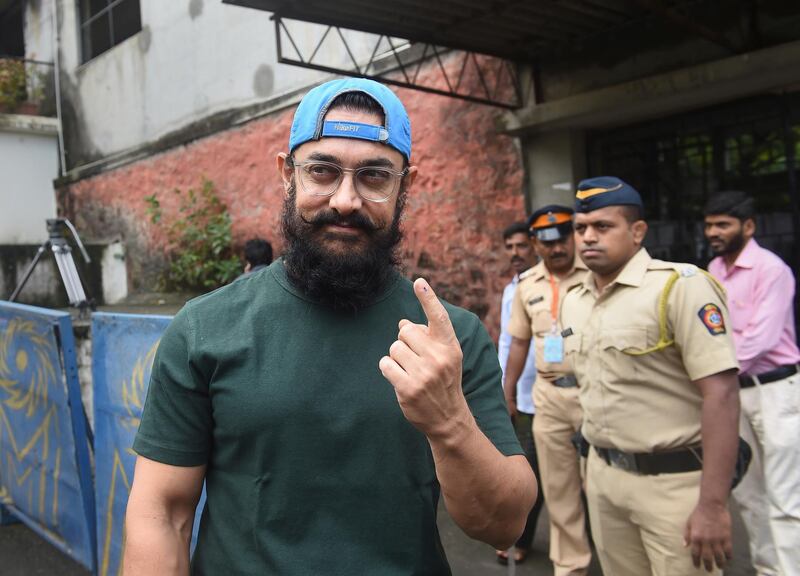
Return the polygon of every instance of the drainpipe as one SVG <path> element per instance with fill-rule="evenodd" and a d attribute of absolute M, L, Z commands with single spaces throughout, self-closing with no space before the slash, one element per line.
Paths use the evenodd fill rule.
<path fill-rule="evenodd" d="M 58 130 L 57 129 L 60 161 L 60 173 L 61 177 L 66 176 L 66 164 L 61 105 L 60 74 L 60 66 L 59 49 L 60 45 L 59 36 L 58 7 L 58 0 L 52 0 L 52 5 L 53 41 L 54 47 L 53 51 L 55 95 Z"/>

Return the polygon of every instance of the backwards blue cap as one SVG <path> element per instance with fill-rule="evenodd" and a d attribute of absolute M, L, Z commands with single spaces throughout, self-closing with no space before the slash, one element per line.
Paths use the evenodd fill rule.
<path fill-rule="evenodd" d="M 577 189 L 575 205 L 576 212 L 585 213 L 609 206 L 622 205 L 630 205 L 637 206 L 643 210 L 644 206 L 640 195 L 634 188 L 619 178 L 608 176 L 603 176 L 582 180 L 579 184 Z"/>
<path fill-rule="evenodd" d="M 409 161 L 411 154 L 411 130 L 410 121 L 404 106 L 395 94 L 387 87 L 375 81 L 361 78 L 347 78 L 327 82 L 311 90 L 304 96 L 295 112 L 289 140 L 290 153 L 303 143 L 325 137 L 335 137 L 356 138 L 384 143 L 399 151 Z M 323 120 L 331 104 L 336 97 L 349 92 L 362 92 L 374 99 L 383 108 L 384 124 L 379 126 L 353 122 L 332 122 Z"/>

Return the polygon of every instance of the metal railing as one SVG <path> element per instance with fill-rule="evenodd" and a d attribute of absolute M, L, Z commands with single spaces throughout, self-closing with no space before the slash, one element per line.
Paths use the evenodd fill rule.
<path fill-rule="evenodd" d="M 25 59 L 17 57 L 0 55 L 0 114 L 23 114 L 52 117 L 56 117 L 56 96 L 54 67 L 53 63 Z"/>

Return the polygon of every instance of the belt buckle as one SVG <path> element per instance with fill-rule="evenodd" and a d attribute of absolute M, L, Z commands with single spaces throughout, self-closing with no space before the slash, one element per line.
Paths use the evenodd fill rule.
<path fill-rule="evenodd" d="M 609 450 L 609 461 L 612 466 L 621 470 L 634 473 L 638 472 L 638 468 L 635 457 L 634 455 L 615 450 Z"/>

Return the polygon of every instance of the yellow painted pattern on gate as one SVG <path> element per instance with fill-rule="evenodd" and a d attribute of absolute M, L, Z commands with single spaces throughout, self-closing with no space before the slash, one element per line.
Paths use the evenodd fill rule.
<path fill-rule="evenodd" d="M 53 350 L 54 341 L 37 331 L 37 323 L 16 318 L 11 318 L 0 336 L 0 445 L 11 446 L 5 451 L 4 466 L 0 467 L 0 502 L 15 506 L 13 493 L 26 495 L 27 513 L 41 522 L 42 528 L 51 533 L 58 525 L 58 484 L 60 471 L 61 449 L 58 442 L 59 427 L 57 406 L 51 401 L 51 387 L 59 385 L 56 368 L 50 358 L 59 358 L 58 350 Z M 24 460 L 34 451 L 41 455 L 40 472 L 34 475 L 34 463 L 25 464 Z M 48 475 L 48 466 L 53 457 L 52 474 Z M 26 434 L 19 429 L 33 430 Z M 52 513 L 47 519 L 48 508 Z M 19 427 L 15 430 L 15 420 Z M 20 421 L 26 426 L 19 426 Z"/>
<path fill-rule="evenodd" d="M 157 341 L 146 354 L 137 359 L 132 370 L 129 380 L 123 381 L 119 388 L 122 402 L 128 414 L 128 418 L 119 418 L 124 426 L 133 430 L 138 429 L 145 398 L 147 382 L 146 375 L 150 372 L 158 345 Z M 129 495 L 131 484 L 118 448 L 114 450 L 113 464 L 106 506 L 105 528 L 103 546 L 99 572 L 101 576 L 108 576 L 110 568 L 111 547 L 114 539 L 114 526 L 124 524 L 123 519 L 114 518 L 114 507 L 115 495 L 121 481 Z M 131 447 L 125 447 L 125 454 L 129 456 L 136 456 Z M 116 572 L 121 575 L 122 569 L 121 558 Z M 122 537 L 124 540 L 124 528 Z"/>

